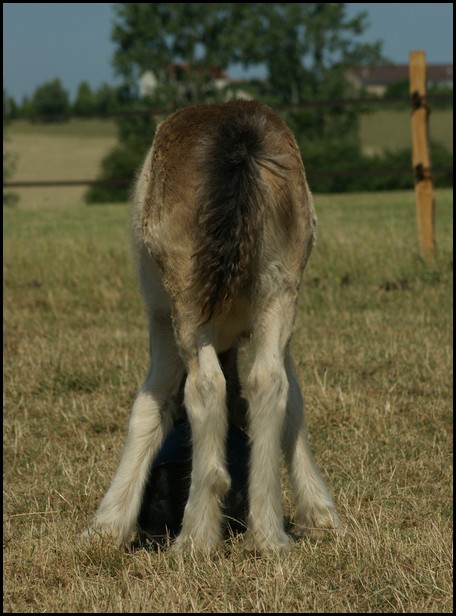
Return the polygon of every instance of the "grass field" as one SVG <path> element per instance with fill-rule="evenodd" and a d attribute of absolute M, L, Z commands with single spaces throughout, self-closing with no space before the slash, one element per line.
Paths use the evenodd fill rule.
<path fill-rule="evenodd" d="M 409 110 L 393 110 L 389 109 L 376 111 L 360 116 L 360 137 L 363 149 L 367 154 L 380 153 L 385 150 L 397 150 L 411 146 L 411 123 Z M 435 110 L 430 113 L 429 126 L 429 136 L 431 140 L 442 143 L 449 151 L 453 152 L 453 110 Z"/>
<path fill-rule="evenodd" d="M 5 149 L 16 158 L 16 168 L 12 180 L 19 181 L 67 180 L 96 179 L 99 175 L 101 161 L 117 142 L 117 130 L 113 121 L 87 120 L 73 120 L 63 124 L 34 124 L 24 121 L 13 122 L 8 128 Z M 87 186 L 67 186 L 55 188 L 43 187 L 15 188 L 13 192 L 18 195 L 21 204 L 30 208 L 35 207 L 67 205 L 81 203 L 84 194 L 87 190 Z"/>
<path fill-rule="evenodd" d="M 337 503 L 346 534 L 298 541 L 286 556 L 250 556 L 234 540 L 209 559 L 143 550 L 123 551 L 108 545 L 78 544 L 77 535 L 85 528 L 112 476 L 125 436 L 131 405 L 148 368 L 146 321 L 128 250 L 128 212 L 125 205 L 85 206 L 74 201 L 38 207 L 33 204 L 4 209 L 4 612 L 121 612 L 280 612 L 452 613 L 452 279 L 452 190 L 437 191 L 436 235 L 438 251 L 435 265 L 426 265 L 418 259 L 414 197 L 411 192 L 315 197 L 319 221 L 319 238 L 304 277 L 292 347 L 305 397 L 312 449 Z M 283 479 L 283 501 L 286 518 L 293 516 L 288 483 Z"/>

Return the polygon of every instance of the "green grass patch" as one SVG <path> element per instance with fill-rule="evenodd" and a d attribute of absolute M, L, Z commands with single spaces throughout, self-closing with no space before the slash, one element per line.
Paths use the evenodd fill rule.
<path fill-rule="evenodd" d="M 66 121 L 60 122 L 31 122 L 27 120 L 16 120 L 10 123 L 8 127 L 8 132 L 11 136 L 18 135 L 45 136 L 50 136 L 58 138 L 77 137 L 117 137 L 117 126 L 115 120 L 110 118 L 105 119 L 95 118 L 85 119 L 73 118 Z"/>
<path fill-rule="evenodd" d="M 411 147 L 411 110 L 406 108 L 402 110 L 380 110 L 361 115 L 360 124 L 360 137 L 363 149 L 367 153 L 380 153 L 386 150 L 399 150 L 404 148 Z M 433 110 L 430 115 L 429 128 L 429 135 L 431 140 L 441 143 L 451 152 L 453 151 L 453 110 Z"/>

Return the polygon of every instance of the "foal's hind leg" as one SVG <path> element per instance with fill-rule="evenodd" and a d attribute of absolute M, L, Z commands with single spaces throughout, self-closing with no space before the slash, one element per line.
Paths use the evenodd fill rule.
<path fill-rule="evenodd" d="M 88 530 L 85 535 L 101 532 L 110 534 L 118 544 L 126 542 L 135 527 L 141 503 L 141 499 L 151 463 L 172 425 L 172 410 L 170 406 L 171 398 L 177 391 L 183 371 L 183 364 L 178 353 L 174 338 L 171 322 L 169 315 L 160 316 L 150 315 L 151 366 L 147 378 L 134 403 L 129 424 L 128 435 L 118 467 L 112 482 L 97 511 Z"/>
<path fill-rule="evenodd" d="M 249 405 L 249 433 L 252 441 L 249 486 L 249 499 L 250 509 L 246 545 L 267 550 L 274 550 L 286 547 L 290 540 L 284 530 L 281 497 L 281 444 L 288 392 L 288 382 L 284 364 L 284 357 L 291 333 L 293 322 L 295 301 L 293 296 L 285 291 L 278 298 L 267 303 L 263 308 L 256 324 L 252 343 L 254 352 L 253 363 L 244 389 Z"/>
<path fill-rule="evenodd" d="M 202 334 L 194 345 L 183 344 L 183 354 L 186 359 L 188 374 L 186 382 L 184 399 L 192 435 L 192 464 L 191 483 L 188 500 L 184 513 L 181 531 L 175 542 L 173 549 L 178 551 L 187 545 L 202 551 L 209 551 L 222 539 L 221 502 L 230 485 L 230 480 L 225 461 L 225 448 L 227 432 L 226 387 L 224 376 L 210 334 Z"/>
<path fill-rule="evenodd" d="M 286 367 L 289 384 L 289 392 L 283 442 L 283 448 L 296 503 L 296 527 L 301 532 L 310 534 L 317 533 L 319 529 L 328 528 L 338 528 L 338 518 L 333 502 L 314 462 L 309 446 L 305 421 L 303 400 L 299 384 L 296 378 L 291 357 L 287 352 L 286 361 Z"/>

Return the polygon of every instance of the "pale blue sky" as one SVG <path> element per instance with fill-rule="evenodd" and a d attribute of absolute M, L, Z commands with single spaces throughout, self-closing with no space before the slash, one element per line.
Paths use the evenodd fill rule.
<path fill-rule="evenodd" d="M 8 93 L 20 101 L 24 95 L 31 96 L 37 86 L 58 77 L 73 99 L 80 81 L 87 80 L 93 88 L 97 88 L 104 82 L 111 84 L 117 83 L 111 65 L 114 48 L 110 40 L 113 13 L 112 4 L 100 3 L 3 3 L 3 84 Z M 383 40 L 383 53 L 395 63 L 407 63 L 409 51 L 424 49 L 428 63 L 453 63 L 453 3 L 347 3 L 347 9 L 350 16 L 362 10 L 367 10 L 370 24 L 363 37 L 366 42 Z M 229 73 L 232 78 L 242 76 L 238 70 L 230 69 Z"/>

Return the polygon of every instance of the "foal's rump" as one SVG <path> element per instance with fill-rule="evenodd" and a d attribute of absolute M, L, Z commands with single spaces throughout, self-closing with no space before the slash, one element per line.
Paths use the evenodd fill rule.
<path fill-rule="evenodd" d="M 271 287 L 274 278 L 285 279 L 291 288 L 295 288 L 313 243 L 315 228 L 315 217 L 298 148 L 291 132 L 278 116 L 265 106 L 254 101 L 234 101 L 224 105 L 201 105 L 179 110 L 158 126 L 152 150 L 145 163 L 138 182 L 137 193 L 147 194 L 147 198 L 136 198 L 136 232 L 160 268 L 164 283 L 174 305 L 195 309 L 199 324 L 203 324 L 227 311 L 235 299 L 244 296 L 252 298 L 255 285 L 259 282 Z"/>

